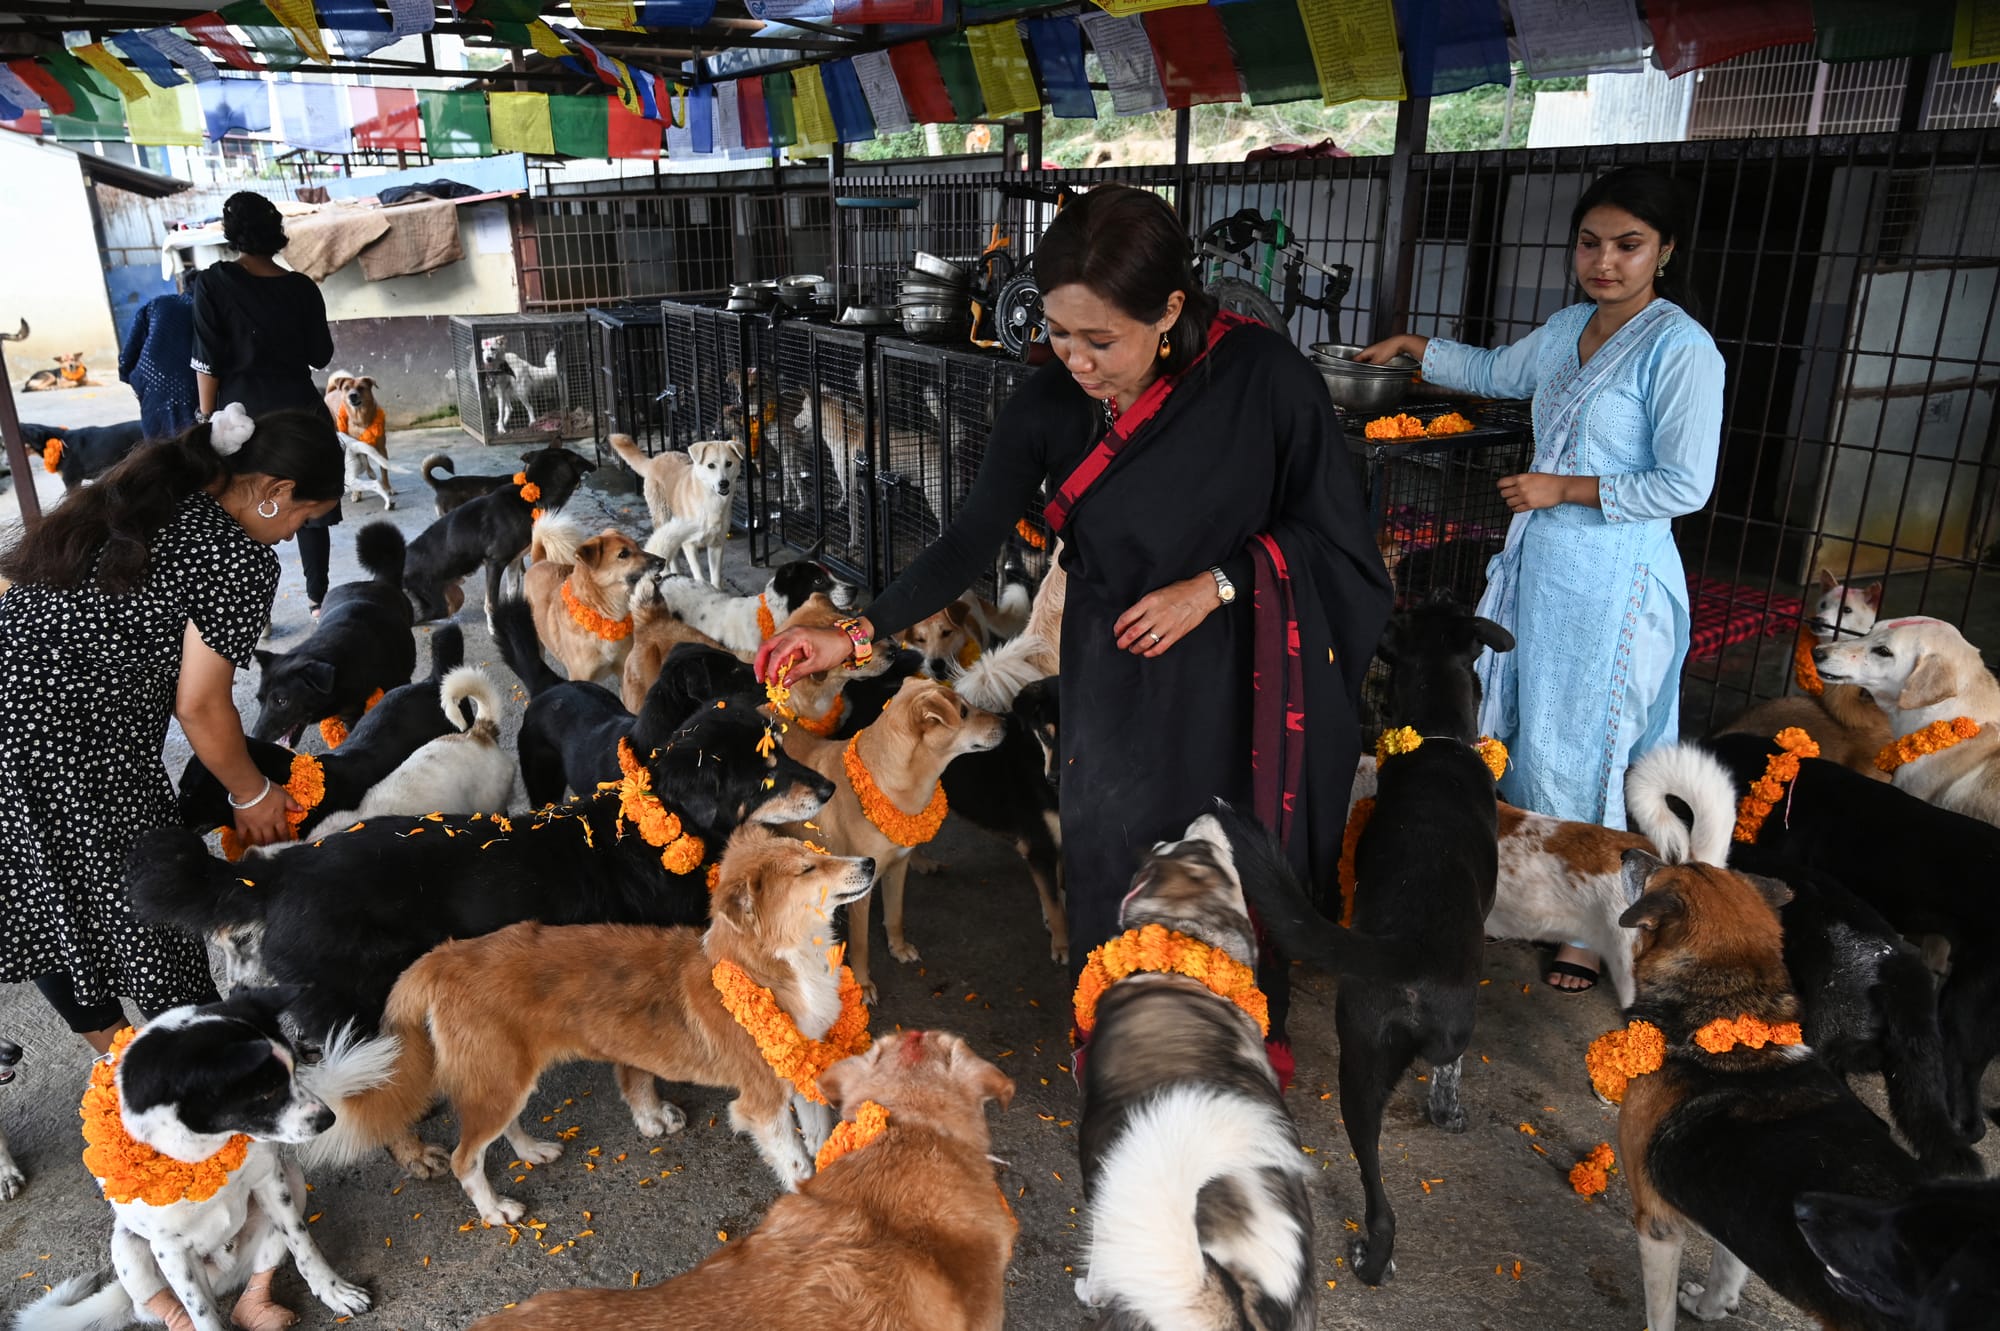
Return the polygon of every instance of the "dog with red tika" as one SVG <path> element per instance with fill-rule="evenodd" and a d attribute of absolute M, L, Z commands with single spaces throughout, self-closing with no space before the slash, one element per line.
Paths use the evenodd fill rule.
<path fill-rule="evenodd" d="M 358 499 L 363 490 L 375 492 L 384 502 L 386 510 L 393 508 L 393 489 L 389 480 L 389 466 L 386 454 L 386 413 L 375 397 L 376 382 L 372 377 L 351 375 L 336 371 L 329 376 L 323 399 L 341 437 L 346 473 L 345 490 Z"/>

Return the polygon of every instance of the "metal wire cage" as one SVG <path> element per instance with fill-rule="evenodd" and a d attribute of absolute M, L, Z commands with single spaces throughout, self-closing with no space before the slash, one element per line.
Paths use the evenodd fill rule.
<path fill-rule="evenodd" d="M 533 443 L 591 437 L 593 427 L 589 340 L 582 317 L 574 315 L 452 316 L 450 326 L 455 393 L 462 427 L 482 444 Z"/>
<path fill-rule="evenodd" d="M 668 446 L 672 405 L 665 390 L 664 321 L 660 308 L 649 304 L 587 309 L 594 432 L 600 466 L 610 458 L 608 440 L 612 434 L 627 434 L 648 457 Z"/>
<path fill-rule="evenodd" d="M 837 575 L 872 590 L 878 588 L 873 493 L 877 377 L 871 371 L 874 334 L 799 320 L 787 320 L 767 325 L 753 334 L 757 400 L 770 419 L 761 436 L 755 490 L 763 536 L 753 531 L 753 551 L 767 562 L 781 550 L 818 559 Z"/>
<path fill-rule="evenodd" d="M 775 401 L 760 393 L 755 336 L 770 325 L 767 316 L 739 313 L 695 303 L 668 300 L 659 306 L 664 325 L 662 347 L 668 447 L 681 450 L 700 440 L 732 439 L 745 449 L 745 480 L 732 499 L 732 525 L 738 530 L 753 530 L 758 523 L 755 501 L 758 468 L 764 464 L 763 445 L 775 416 Z M 753 544 L 753 559 L 760 556 Z"/>

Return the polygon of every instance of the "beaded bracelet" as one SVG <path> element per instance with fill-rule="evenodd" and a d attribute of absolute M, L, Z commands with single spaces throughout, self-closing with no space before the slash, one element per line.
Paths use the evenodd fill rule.
<path fill-rule="evenodd" d="M 851 641 L 853 650 L 853 658 L 848 668 L 855 669 L 867 664 L 873 653 L 871 638 L 861 630 L 861 621 L 857 618 L 848 618 L 836 621 L 835 626 L 845 633 Z"/>

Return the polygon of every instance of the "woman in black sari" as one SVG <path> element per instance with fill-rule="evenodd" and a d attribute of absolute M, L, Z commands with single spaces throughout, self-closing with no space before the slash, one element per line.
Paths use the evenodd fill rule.
<path fill-rule="evenodd" d="M 1187 237 L 1172 209 L 1151 193 L 1107 184 L 1068 204 L 1034 255 L 1056 361 L 1042 368 L 1003 408 L 974 487 L 950 529 L 850 627 L 862 641 L 895 634 L 961 595 L 1045 492 L 1048 524 L 1061 535 L 1068 583 L 1061 642 L 1061 813 L 1073 967 L 1118 930 L 1118 910 L 1141 852 L 1178 834 L 1217 796 L 1251 810 L 1277 833 L 1308 883 L 1333 880 L 1359 748 L 1358 692 L 1392 599 L 1335 413 L 1319 376 L 1282 334 L 1218 311 L 1195 282 Z M 791 660 L 800 674 L 842 665 L 857 648 L 849 633 L 823 630 L 781 633 L 759 655 L 760 676 Z M 1283 966 L 1265 966 L 1275 1041 L 1283 1040 Z"/>

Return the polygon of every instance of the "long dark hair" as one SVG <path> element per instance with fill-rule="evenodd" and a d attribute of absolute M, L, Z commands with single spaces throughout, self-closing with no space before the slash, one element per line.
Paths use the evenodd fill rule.
<path fill-rule="evenodd" d="M 1118 184 L 1103 184 L 1069 201 L 1038 244 L 1034 258 L 1036 282 L 1043 293 L 1071 283 L 1084 286 L 1131 318 L 1150 323 L 1163 317 L 1173 292 L 1185 293 L 1183 310 L 1167 335 L 1170 351 L 1159 367 L 1166 374 L 1180 373 L 1202 353 L 1217 306 L 1195 278 L 1190 240 L 1174 209 L 1154 193 Z"/>
<path fill-rule="evenodd" d="M 1689 280 L 1691 268 L 1691 216 L 1683 190 L 1671 177 L 1646 166 L 1625 166 L 1601 175 L 1587 188 L 1573 209 L 1569 235 L 1573 247 L 1585 214 L 1602 205 L 1610 205 L 1630 213 L 1659 233 L 1663 248 L 1671 246 L 1672 255 L 1665 272 L 1654 277 L 1655 292 L 1698 318 Z"/>
<path fill-rule="evenodd" d="M 228 458 L 213 450 L 209 425 L 202 424 L 173 439 L 144 443 L 94 483 L 69 494 L 57 509 L 0 558 L 0 574 L 17 583 L 75 588 L 93 580 L 106 593 L 124 595 L 144 583 L 155 536 L 173 519 L 183 499 L 219 480 L 257 474 L 294 482 L 294 499 L 308 503 L 338 498 L 343 488 L 343 461 L 335 427 L 324 409 L 272 411 L 256 418 L 254 435 Z"/>
<path fill-rule="evenodd" d="M 222 217 L 225 241 L 240 253 L 269 257 L 283 250 L 288 241 L 280 211 L 269 198 L 251 191 L 238 191 L 225 201 Z"/>

